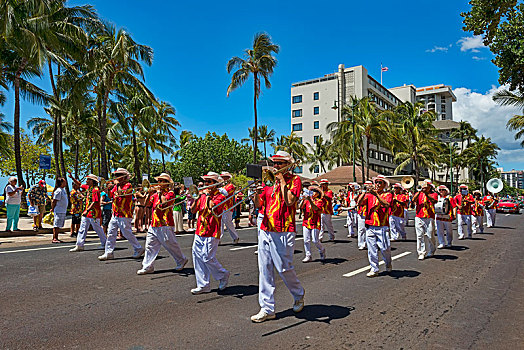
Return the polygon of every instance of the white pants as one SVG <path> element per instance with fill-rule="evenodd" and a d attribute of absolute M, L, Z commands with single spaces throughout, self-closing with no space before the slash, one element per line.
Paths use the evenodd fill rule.
<path fill-rule="evenodd" d="M 184 231 L 183 222 L 183 215 L 182 210 L 178 211 L 173 211 L 174 227 L 174 231 L 176 232 L 180 232 Z"/>
<path fill-rule="evenodd" d="M 311 256 L 311 241 L 314 243 L 320 253 L 322 253 L 324 249 L 320 241 L 319 236 L 319 229 L 310 229 L 304 226 L 303 227 L 304 245 L 305 251 L 305 255 L 307 256 Z"/>
<path fill-rule="evenodd" d="M 485 232 L 484 231 L 483 220 L 483 216 L 476 216 L 472 215 L 471 217 L 472 223 L 472 232 L 475 234 L 480 232 L 481 233 Z"/>
<path fill-rule="evenodd" d="M 349 210 L 347 213 L 347 219 L 348 233 L 349 235 L 354 236 L 357 230 L 357 212 L 354 210 Z"/>
<path fill-rule="evenodd" d="M 147 233 L 146 240 L 146 248 L 144 258 L 142 263 L 143 269 L 151 269 L 162 245 L 174 259 L 177 264 L 182 264 L 186 258 L 182 252 L 174 234 L 174 227 L 169 226 L 157 227 L 152 227 L 150 226 Z"/>
<path fill-rule="evenodd" d="M 216 255 L 219 243 L 219 239 L 212 237 L 202 237 L 195 234 L 192 250 L 193 261 L 195 273 L 197 287 L 204 288 L 208 288 L 210 281 L 210 273 L 215 280 L 221 280 L 226 276 L 227 272 L 217 260 Z"/>
<path fill-rule="evenodd" d="M 450 221 L 438 220 L 437 218 L 436 223 L 436 225 L 438 241 L 439 245 L 447 245 L 451 246 L 453 237 L 453 233 L 452 222 Z M 444 230 L 446 233 L 446 241 L 444 238 Z"/>
<path fill-rule="evenodd" d="M 124 237 L 131 243 L 134 249 L 134 253 L 143 248 L 142 247 L 135 236 L 132 232 L 132 218 L 117 217 L 113 216 L 110 221 L 108 227 L 108 233 L 107 240 L 105 246 L 105 253 L 109 254 L 113 253 L 115 248 L 117 235 L 119 229 Z"/>
<path fill-rule="evenodd" d="M 82 247 L 84 246 L 87 233 L 90 227 L 92 227 L 99 237 L 101 242 L 101 245 L 105 246 L 106 242 L 106 236 L 100 224 L 100 219 L 88 218 L 82 215 L 79 230 L 77 236 L 77 240 L 76 245 Z"/>
<path fill-rule="evenodd" d="M 236 230 L 233 223 L 232 215 L 232 211 L 227 211 L 222 215 L 221 222 L 221 226 L 222 230 L 227 229 L 233 241 L 239 238 Z M 225 231 L 222 231 L 222 235 L 223 233 Z"/>
<path fill-rule="evenodd" d="M 258 250 L 259 280 L 259 304 L 262 310 L 272 315 L 275 311 L 274 291 L 275 291 L 274 269 L 276 269 L 295 300 L 300 300 L 304 294 L 304 290 L 299 281 L 293 266 L 293 256 L 295 240 L 295 232 L 267 232 L 259 229 Z"/>
<path fill-rule="evenodd" d="M 391 252 L 388 228 L 387 226 L 377 227 L 379 226 L 372 226 L 368 225 L 366 229 L 366 238 L 368 250 L 368 257 L 372 271 L 377 272 L 379 271 L 379 267 L 378 248 L 381 252 L 386 266 L 391 266 Z"/>
<path fill-rule="evenodd" d="M 257 229 L 260 230 L 262 222 L 264 218 L 264 214 L 260 213 L 259 213 L 257 217 Z"/>
<path fill-rule="evenodd" d="M 486 215 L 487 227 L 494 227 L 495 225 L 496 213 L 496 209 L 487 209 L 486 211 Z"/>
<path fill-rule="evenodd" d="M 464 237 L 464 232 L 463 225 L 467 226 L 468 237 L 472 237 L 472 228 L 471 215 L 466 215 L 458 214 L 457 222 L 458 228 L 458 233 L 459 239 L 465 238 Z"/>
<path fill-rule="evenodd" d="M 366 230 L 365 221 L 365 217 L 366 216 L 357 214 L 357 220 L 358 226 L 357 224 L 358 234 L 358 248 L 365 248 L 367 243 L 366 242 Z"/>
<path fill-rule="evenodd" d="M 435 220 L 432 218 L 423 218 L 415 217 L 415 228 L 417 240 L 417 253 L 420 255 L 433 254 L 436 249 L 435 245 L 434 228 L 434 224 Z M 426 237 L 429 244 L 429 253 L 426 247 Z"/>
<path fill-rule="evenodd" d="M 321 224 L 320 239 L 322 240 L 324 235 L 324 231 L 326 231 L 327 229 L 329 239 L 332 240 L 335 238 L 334 230 L 332 222 L 332 216 L 329 214 L 321 214 Z"/>
<path fill-rule="evenodd" d="M 389 222 L 391 239 L 396 240 L 397 240 L 401 237 L 406 239 L 406 235 L 404 227 L 404 218 L 389 215 Z"/>

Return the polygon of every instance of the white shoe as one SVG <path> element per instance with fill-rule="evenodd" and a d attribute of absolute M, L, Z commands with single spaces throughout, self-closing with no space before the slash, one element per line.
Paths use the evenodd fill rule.
<path fill-rule="evenodd" d="M 324 261 L 326 258 L 326 250 L 325 247 L 322 251 L 321 253 L 320 251 L 320 257 L 321 261 Z"/>
<path fill-rule="evenodd" d="M 371 278 L 376 277 L 379 275 L 378 271 L 371 271 L 373 270 L 369 271 L 366 275 L 366 276 Z"/>
<path fill-rule="evenodd" d="M 237 238 L 233 240 L 233 244 L 236 245 L 239 243 L 239 238 Z"/>
<path fill-rule="evenodd" d="M 310 262 L 312 261 L 312 257 L 308 255 L 306 255 L 306 257 L 301 261 L 304 263 Z"/>
<path fill-rule="evenodd" d="M 84 247 L 82 246 L 78 246 L 78 245 L 73 248 L 68 251 L 72 252 L 77 252 L 84 251 Z"/>
<path fill-rule="evenodd" d="M 365 247 L 359 247 L 358 250 L 364 250 L 367 248 Z"/>
<path fill-rule="evenodd" d="M 225 277 L 220 280 L 219 285 L 219 290 L 224 290 L 227 286 L 230 275 L 230 273 L 231 272 L 227 271 Z"/>
<path fill-rule="evenodd" d="M 181 264 L 177 264 L 176 268 L 175 266 L 175 271 L 179 271 L 183 270 L 188 261 L 188 260 L 186 257 L 185 259 Z"/>
<path fill-rule="evenodd" d="M 139 248 L 141 249 L 136 250 L 132 256 L 132 258 L 136 259 L 140 258 L 144 255 L 145 251 L 145 248 Z"/>
<path fill-rule="evenodd" d="M 137 271 L 137 275 L 141 275 L 150 274 L 154 273 L 154 268 L 152 267 L 150 267 L 146 269 L 144 268 L 143 268 Z"/>
<path fill-rule="evenodd" d="M 418 256 L 418 260 L 424 260 L 425 256 L 424 254 L 419 254 Z"/>
<path fill-rule="evenodd" d="M 441 249 L 445 247 L 444 246 L 443 244 L 439 244 L 437 247 L 437 249 Z"/>
<path fill-rule="evenodd" d="M 344 227 L 347 228 L 348 226 L 348 224 L 344 224 Z"/>
<path fill-rule="evenodd" d="M 258 250 L 257 250 L 253 253 L 256 255 L 258 255 Z"/>
<path fill-rule="evenodd" d="M 202 288 L 203 287 L 198 287 L 190 290 L 193 295 L 197 295 L 211 292 L 211 288 L 209 286 Z"/>
<path fill-rule="evenodd" d="M 251 316 L 251 321 L 255 323 L 260 323 L 269 320 L 275 319 L 276 317 L 277 316 L 273 313 L 274 314 L 269 314 L 264 311 L 261 309 L 258 314 Z"/>
<path fill-rule="evenodd" d="M 110 260 L 114 259 L 114 254 L 112 253 L 106 253 L 108 254 L 104 254 L 100 256 L 98 256 L 98 260 L 103 261 Z"/>
<path fill-rule="evenodd" d="M 302 311 L 304 307 L 304 301 L 305 289 L 304 292 L 304 296 L 303 294 L 299 300 L 295 300 L 293 307 L 293 312 L 298 313 Z"/>

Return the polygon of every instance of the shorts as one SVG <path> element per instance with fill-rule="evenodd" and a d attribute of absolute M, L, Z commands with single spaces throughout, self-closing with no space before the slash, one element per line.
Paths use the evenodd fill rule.
<path fill-rule="evenodd" d="M 110 209 L 106 210 L 102 210 L 102 226 L 108 226 L 110 221 L 112 217 L 112 210 Z"/>
<path fill-rule="evenodd" d="M 64 226 L 66 215 L 66 213 L 54 213 L 54 218 L 53 227 L 56 228 L 63 228 Z"/>
<path fill-rule="evenodd" d="M 188 220 L 194 220 L 196 217 L 196 215 L 189 210 L 188 213 Z"/>
<path fill-rule="evenodd" d="M 44 213 L 45 215 L 46 208 L 45 204 L 41 204 L 43 205 L 38 205 L 39 214 L 43 217 Z"/>
<path fill-rule="evenodd" d="M 77 213 L 79 214 L 72 214 L 72 225 L 76 225 L 81 223 L 81 213 Z"/>

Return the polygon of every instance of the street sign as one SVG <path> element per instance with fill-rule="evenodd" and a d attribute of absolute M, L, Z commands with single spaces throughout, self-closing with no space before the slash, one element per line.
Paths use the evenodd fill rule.
<path fill-rule="evenodd" d="M 192 184 L 193 186 L 193 181 L 192 177 L 183 177 L 184 186 L 187 188 L 189 188 Z"/>
<path fill-rule="evenodd" d="M 51 169 L 51 156 L 47 155 L 40 155 L 39 160 L 39 168 L 44 170 L 48 170 Z"/>

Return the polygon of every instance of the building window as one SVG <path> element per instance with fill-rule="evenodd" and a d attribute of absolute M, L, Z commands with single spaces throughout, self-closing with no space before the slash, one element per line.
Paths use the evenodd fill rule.
<path fill-rule="evenodd" d="M 315 165 L 314 169 L 314 173 L 318 174 L 319 172 L 319 165 Z"/>
<path fill-rule="evenodd" d="M 303 173 L 303 167 L 301 166 L 297 166 L 299 167 L 295 167 L 294 172 L 295 173 L 299 174 Z"/>
<path fill-rule="evenodd" d="M 313 100 L 319 100 L 319 92 L 314 92 L 313 96 Z"/>
<path fill-rule="evenodd" d="M 293 124 L 292 126 L 292 130 L 295 131 L 302 131 L 302 123 L 296 123 L 298 124 Z"/>
<path fill-rule="evenodd" d="M 441 114 L 441 120 L 446 120 L 446 114 Z"/>
<path fill-rule="evenodd" d="M 295 117 L 302 117 L 302 109 L 297 109 L 292 111 L 292 116 Z"/>
<path fill-rule="evenodd" d="M 297 96 L 293 96 L 292 99 L 292 103 L 301 103 L 302 101 L 302 95 L 295 95 Z"/>
<path fill-rule="evenodd" d="M 314 136 L 314 143 L 316 144 L 318 142 L 319 136 Z"/>
<path fill-rule="evenodd" d="M 319 107 L 317 106 L 315 107 L 314 108 L 313 113 L 314 115 L 318 115 L 319 113 Z"/>
<path fill-rule="evenodd" d="M 314 121 L 314 129 L 319 129 L 319 121 Z"/>

